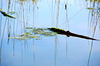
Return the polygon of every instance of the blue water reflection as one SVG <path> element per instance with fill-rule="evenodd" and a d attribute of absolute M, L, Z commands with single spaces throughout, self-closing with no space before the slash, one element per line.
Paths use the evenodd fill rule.
<path fill-rule="evenodd" d="M 13 19 L 3 16 L 0 12 L 0 65 L 3 66 L 47 66 L 100 66 L 100 62 L 99 64 L 100 58 L 100 50 L 99 45 L 100 47 L 100 41 L 93 41 L 79 38 L 75 37 L 68 37 L 64 35 L 59 35 L 50 37 L 46 37 L 44 36 L 43 38 L 38 40 L 34 39 L 30 39 L 21 41 L 14 39 L 9 39 L 9 37 L 15 37 L 21 34 L 26 32 L 25 29 L 27 27 L 37 27 L 44 28 L 53 27 L 57 27 L 66 30 L 70 30 L 70 31 L 75 33 L 84 35 L 96 38 L 96 39 L 100 39 L 100 27 L 99 22 L 100 24 L 100 2 L 97 1 L 93 2 L 82 0 L 83 1 L 77 0 L 68 1 L 62 0 L 19 0 L 0 0 L 0 8 L 4 11 L 17 18 L 18 19 Z M 65 8 L 65 3 L 67 6 L 66 10 Z"/>

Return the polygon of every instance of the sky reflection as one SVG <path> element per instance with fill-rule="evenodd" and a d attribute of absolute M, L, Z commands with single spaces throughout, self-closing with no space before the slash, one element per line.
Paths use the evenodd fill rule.
<path fill-rule="evenodd" d="M 10 37 L 14 37 L 26 32 L 25 28 L 28 27 L 37 27 L 44 28 L 53 27 L 57 27 L 65 30 L 69 30 L 76 33 L 80 34 L 85 35 L 99 39 L 100 37 L 99 29 L 100 15 L 100 2 L 93 2 L 82 0 L 83 1 L 75 0 L 70 1 L 68 0 L 28 0 L 30 1 L 26 0 L 0 0 L 0 8 L 7 13 L 12 12 L 14 13 L 12 15 L 11 13 L 9 14 L 17 18 L 16 20 L 3 16 L 0 12 L 0 65 L 3 66 L 33 66 L 31 65 L 38 66 L 100 66 L 100 62 L 99 64 L 100 58 L 99 59 L 100 54 L 100 50 L 99 46 L 100 42 L 98 41 L 90 41 L 83 39 L 82 39 L 75 37 L 67 37 L 63 35 L 59 35 L 50 37 L 44 37 L 41 39 L 40 40 L 32 39 L 20 41 L 15 39 L 7 39 Z M 65 3 L 67 7 L 65 10 Z M 89 8 L 93 8 L 93 10 L 91 9 Z"/>

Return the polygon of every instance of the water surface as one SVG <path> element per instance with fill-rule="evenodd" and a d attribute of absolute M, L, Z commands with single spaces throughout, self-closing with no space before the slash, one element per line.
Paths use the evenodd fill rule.
<path fill-rule="evenodd" d="M 22 34 L 26 32 L 25 28 L 28 27 L 47 28 L 51 27 L 55 27 L 60 28 L 66 30 L 70 30 L 70 31 L 75 33 L 84 35 L 98 39 L 100 39 L 100 1 L 93 1 L 77 0 L 71 0 L 73 1 L 65 0 L 0 0 L 0 8 L 7 13 L 17 18 L 18 19 L 14 19 L 7 17 L 3 16 L 0 12 L 0 65 L 3 66 L 100 66 L 100 62 L 99 64 L 100 58 L 100 41 L 96 41 L 88 40 L 80 38 L 74 37 L 68 37 L 64 35 L 59 35 L 48 37 L 44 37 L 38 40 L 34 39 L 23 40 L 21 41 L 14 39 L 9 39 L 9 37 L 15 37 Z M 66 4 L 66 8 L 65 6 Z"/>

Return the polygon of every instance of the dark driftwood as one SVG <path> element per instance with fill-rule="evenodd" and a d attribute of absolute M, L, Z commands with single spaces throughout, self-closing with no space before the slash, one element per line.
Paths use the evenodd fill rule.
<path fill-rule="evenodd" d="M 4 16 L 16 19 L 16 18 L 10 15 L 9 15 L 5 12 L 0 10 L 0 11 L 3 15 Z"/>
<path fill-rule="evenodd" d="M 100 41 L 100 40 L 96 39 L 86 36 L 73 33 L 69 31 L 61 30 L 63 29 L 53 28 L 47 28 L 50 29 L 52 31 L 62 35 L 66 35 L 67 37 L 74 36 L 72 37 L 77 37 L 87 39 Z"/>

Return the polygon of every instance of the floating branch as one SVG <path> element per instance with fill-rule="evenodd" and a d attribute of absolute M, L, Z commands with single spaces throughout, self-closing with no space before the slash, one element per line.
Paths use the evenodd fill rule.
<path fill-rule="evenodd" d="M 3 16 L 16 19 L 16 18 L 10 15 L 3 11 L 2 10 L 1 8 L 0 11 L 3 15 Z"/>
<path fill-rule="evenodd" d="M 26 27 L 26 33 L 24 33 L 20 35 L 17 37 L 10 37 L 13 39 L 17 39 L 22 40 L 34 38 L 36 39 L 40 39 L 42 35 L 43 36 L 54 36 L 58 34 L 65 35 L 68 37 L 72 36 L 73 37 L 77 37 L 85 39 L 95 40 L 100 41 L 100 40 L 92 38 L 87 36 L 81 35 L 75 33 L 69 32 L 71 31 L 66 31 L 62 29 L 56 28 L 36 28 L 30 27 Z"/>
<path fill-rule="evenodd" d="M 69 31 L 61 30 L 63 29 L 53 28 L 47 28 L 50 30 L 57 33 L 62 35 L 66 35 L 67 37 L 74 36 L 72 37 L 77 37 L 87 39 L 100 41 L 100 40 L 96 39 L 86 36 L 73 33 Z"/>

